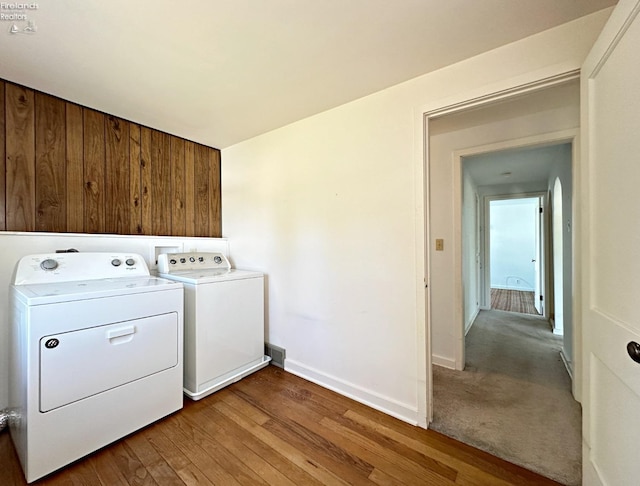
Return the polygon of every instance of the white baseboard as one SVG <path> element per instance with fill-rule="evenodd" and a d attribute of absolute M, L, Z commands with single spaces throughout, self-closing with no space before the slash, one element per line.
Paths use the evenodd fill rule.
<path fill-rule="evenodd" d="M 560 354 L 561 358 L 568 373 L 571 379 L 572 382 L 574 378 L 573 375 L 573 371 L 572 364 L 567 358 L 564 352 L 564 349 L 561 349 Z"/>
<path fill-rule="evenodd" d="M 522 291 L 533 292 L 536 290 L 533 288 L 525 287 L 509 286 L 511 287 L 506 286 L 496 285 L 491 285 L 492 290 L 493 289 L 510 290 Z"/>
<path fill-rule="evenodd" d="M 409 405 L 399 402 L 392 398 L 384 396 L 376 392 L 364 388 L 358 385 L 347 382 L 341 379 L 312 368 L 304 364 L 288 358 L 285 361 L 285 370 L 293 374 L 352 399 L 413 425 L 418 425 L 421 423 L 426 423 L 425 418 L 418 417 L 418 410 Z"/>
<path fill-rule="evenodd" d="M 448 358 L 440 356 L 434 355 L 432 355 L 432 364 L 447 368 L 452 370 L 456 370 L 456 364 L 455 359 Z"/>
<path fill-rule="evenodd" d="M 478 315 L 480 311 L 480 307 L 477 307 L 473 315 L 467 324 L 466 323 L 464 334 L 466 336 L 470 330 Z"/>
<path fill-rule="evenodd" d="M 590 459 L 591 455 L 590 453 L 590 449 L 583 440 L 582 457 L 582 484 L 585 486 L 601 486 L 604 484 L 600 477 L 600 476 L 592 461 Z"/>

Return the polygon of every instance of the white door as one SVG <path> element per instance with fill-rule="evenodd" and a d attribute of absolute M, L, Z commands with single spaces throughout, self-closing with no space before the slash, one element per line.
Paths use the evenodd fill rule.
<path fill-rule="evenodd" d="M 582 75 L 582 192 L 578 209 L 583 226 L 580 241 L 582 248 L 581 264 L 583 339 L 583 394 L 584 484 L 626 485 L 640 484 L 640 457 L 637 440 L 640 429 L 640 364 L 631 359 L 627 349 L 629 343 L 640 342 L 640 206 L 640 36 L 640 0 L 620 0 L 583 66 Z"/>
<path fill-rule="evenodd" d="M 543 279 L 544 247 L 543 240 L 544 236 L 543 229 L 544 228 L 543 221 L 543 198 L 540 196 L 538 207 L 535 208 L 534 220 L 535 222 L 535 255 L 532 261 L 534 267 L 535 279 L 534 305 L 539 315 L 544 315 L 544 302 L 543 297 L 544 293 L 543 288 Z"/>

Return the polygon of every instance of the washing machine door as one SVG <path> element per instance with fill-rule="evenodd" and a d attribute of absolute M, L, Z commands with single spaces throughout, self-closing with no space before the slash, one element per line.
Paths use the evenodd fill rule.
<path fill-rule="evenodd" d="M 47 412 L 74 402 L 112 389 L 178 365 L 179 354 L 178 346 L 179 338 L 178 317 L 175 312 L 41 337 L 40 343 L 40 412 Z"/>

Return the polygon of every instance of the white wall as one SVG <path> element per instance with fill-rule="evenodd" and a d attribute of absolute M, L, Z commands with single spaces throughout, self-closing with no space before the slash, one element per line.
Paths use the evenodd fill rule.
<path fill-rule="evenodd" d="M 268 272 L 269 298 L 268 341 L 287 349 L 287 369 L 411 422 L 425 423 L 427 387 L 425 329 L 425 194 L 423 190 L 423 112 L 578 68 L 610 11 L 605 11 L 473 58 L 223 150 L 222 178 L 224 235 L 232 241 L 238 265 Z M 447 339 L 453 306 L 451 201 L 452 187 L 450 173 L 443 175 L 430 212 L 434 227 L 433 238 L 445 237 L 445 252 L 432 253 L 432 274 L 443 277 L 430 287 L 435 306 L 431 311 L 434 327 L 434 350 L 446 355 L 453 348 Z"/>
<path fill-rule="evenodd" d="M 479 215 L 481 202 L 474 181 L 467 172 L 463 171 L 462 224 L 462 274 L 464 302 L 464 334 L 466 335 L 479 311 L 481 286 L 479 280 L 479 270 L 478 266 L 480 258 L 479 230 L 480 226 Z"/>
<path fill-rule="evenodd" d="M 152 237 L 105 235 L 37 233 L 0 232 L 0 301 L 0 410 L 8 406 L 9 366 L 9 315 L 8 288 L 11 283 L 15 266 L 19 259 L 27 255 L 43 253 L 53 253 L 57 250 L 65 250 L 73 248 L 83 252 L 100 251 L 116 251 L 138 253 L 143 256 L 151 272 L 157 269 L 155 260 L 158 253 L 190 251 L 222 251 L 229 257 L 229 245 L 227 240 L 222 238 L 198 238 Z"/>
<path fill-rule="evenodd" d="M 563 261 L 562 277 L 563 285 L 563 348 L 562 353 L 570 373 L 573 373 L 574 337 L 574 331 L 575 327 L 572 300 L 573 294 L 573 253 L 572 249 L 573 237 L 573 204 L 572 149 L 571 145 L 563 145 L 557 156 L 557 161 L 553 164 L 553 168 L 549 175 L 548 190 L 552 196 L 556 177 L 560 179 L 562 185 L 563 231 L 562 243 Z M 552 205 L 551 210 L 555 210 Z"/>
<path fill-rule="evenodd" d="M 522 199 L 506 199 L 490 201 L 490 276 L 491 288 L 499 288 L 526 291 L 535 291 L 535 269 L 533 261 L 536 257 L 536 230 L 537 210 L 539 206 L 539 198 L 526 198 Z"/>

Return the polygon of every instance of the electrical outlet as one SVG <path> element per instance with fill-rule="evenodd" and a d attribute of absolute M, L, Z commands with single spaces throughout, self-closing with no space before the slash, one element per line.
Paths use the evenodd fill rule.
<path fill-rule="evenodd" d="M 435 242 L 435 250 L 438 251 L 443 251 L 444 249 L 444 240 L 442 239 L 436 239 Z"/>

